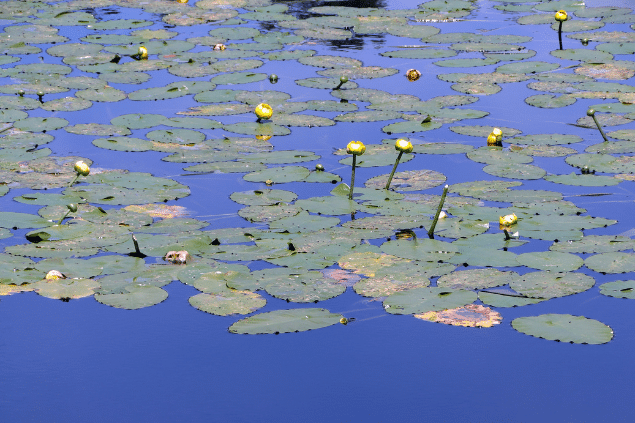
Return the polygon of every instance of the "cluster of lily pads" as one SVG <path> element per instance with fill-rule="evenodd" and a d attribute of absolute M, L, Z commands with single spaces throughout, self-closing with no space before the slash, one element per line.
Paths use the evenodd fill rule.
<path fill-rule="evenodd" d="M 386 312 L 457 325 L 489 327 L 503 319 L 495 309 L 523 306 L 590 290 L 596 282 L 588 273 L 616 274 L 635 271 L 634 241 L 626 236 L 585 235 L 583 231 L 610 226 L 617 221 L 591 216 L 555 191 L 519 189 L 523 179 L 586 187 L 615 185 L 632 178 L 635 167 L 635 130 L 609 131 L 607 140 L 580 152 L 572 147 L 583 139 L 569 134 L 526 134 L 514 128 L 455 124 L 461 120 L 485 118 L 487 111 L 461 108 L 500 91 L 502 84 L 530 81 L 526 87 L 543 93 L 526 98 L 527 105 L 543 108 L 566 107 L 579 99 L 618 99 L 592 106 L 594 113 L 575 122 L 582 127 L 613 126 L 635 121 L 635 87 L 617 82 L 635 75 L 633 61 L 614 59 L 614 55 L 635 53 L 635 32 L 597 32 L 605 23 L 635 23 L 631 9 L 586 7 L 568 0 L 539 3 L 502 2 L 496 9 L 522 14 L 516 23 L 569 32 L 567 44 L 583 39 L 582 48 L 554 49 L 555 63 L 529 60 L 536 54 L 523 45 L 532 39 L 526 36 L 442 32 L 438 26 L 458 24 L 476 11 L 474 2 L 431 0 L 414 9 L 393 10 L 328 6 L 310 7 L 308 19 L 298 19 L 288 5 L 264 0 L 201 0 L 197 1 L 78 0 L 62 3 L 7 1 L 0 3 L 0 18 L 11 22 L 0 35 L 0 75 L 6 83 L 0 86 L 2 196 L 19 187 L 33 190 L 15 197 L 16 202 L 40 206 L 37 215 L 0 211 L 1 238 L 13 236 L 11 230 L 27 229 L 27 243 L 8 246 L 0 257 L 0 295 L 33 290 L 42 296 L 67 300 L 90 296 L 111 307 L 134 309 L 155 305 L 168 298 L 163 287 L 176 279 L 201 291 L 189 299 L 192 306 L 215 315 L 250 315 L 266 305 L 264 293 L 287 302 L 314 303 L 338 296 L 351 287 L 358 295 L 382 301 Z M 56 157 L 47 145 L 62 131 L 83 136 L 98 148 L 123 152 L 165 152 L 164 162 L 184 163 L 190 173 L 238 173 L 255 187 L 230 195 L 242 207 L 237 213 L 253 225 L 245 228 L 209 228 L 209 222 L 189 217 L 187 209 L 167 203 L 191 194 L 188 187 L 171 179 L 138 172 L 96 167 L 88 157 Z M 350 186 L 322 166 L 299 166 L 321 159 L 313 150 L 277 150 L 271 140 L 291 134 L 293 127 L 325 128 L 342 122 L 386 122 L 380 142 L 334 140 L 335 153 L 354 171 Z M 351 321 L 349 317 L 316 307 L 257 313 L 231 325 L 233 333 L 275 333 L 308 330 Z M 550 339 L 582 343 L 606 343 L 613 337 L 611 328 L 581 316 L 545 315 L 515 319 L 511 326 L 522 332 Z M 311 46 L 372 34 L 421 40 L 380 54 L 397 60 L 394 68 L 378 67 L 344 55 L 318 54 Z M 482 171 L 504 180 L 477 180 L 449 185 L 441 196 L 424 192 L 447 183 L 445 174 L 423 168 L 396 172 L 398 163 L 418 163 L 416 155 L 462 155 L 485 166 Z M 74 124 L 59 116 L 127 100 L 155 105 L 188 96 L 202 105 L 178 111 L 174 117 L 147 112 L 115 116 L 108 124 L 89 122 Z M 321 93 L 326 89 L 332 99 L 304 100 L 284 91 L 232 88 L 254 82 L 278 83 L 280 77 L 254 71 L 272 61 L 291 61 L 303 66 L 295 85 Z M 375 79 L 400 74 L 404 84 L 420 84 L 432 77 L 413 68 L 425 62 L 438 67 L 438 80 L 450 82 L 455 93 L 428 99 L 363 86 Z M 167 29 L 143 19 L 107 19 L 98 12 L 104 7 L 138 8 L 161 17 Z M 475 143 L 423 142 L 414 135 L 445 126 L 456 134 L 476 137 Z M 557 176 L 531 163 L 534 157 L 559 157 L 584 172 Z M 277 186 L 291 182 L 333 185 L 329 195 L 299 199 L 297 193 Z M 635 280 L 601 284 L 601 294 L 634 299 Z M 355 187 L 354 167 L 392 167 L 392 172 L 376 176 Z M 493 66 L 505 61 L 490 73 L 439 73 L 446 67 Z M 514 253 L 514 249 L 535 240 L 552 242 L 549 251 Z M 57 32 L 67 26 L 85 27 L 89 34 L 73 41 Z M 179 29 L 197 25 L 205 35 L 178 40 Z M 176 79 L 163 87 L 148 83 L 155 74 Z M 44 62 L 12 65 L 42 52 L 47 45 Z M 267 262 L 265 269 L 250 269 L 252 262 Z M 524 275 L 504 268 L 530 268 Z M 166 259 L 148 265 L 147 258 Z M 566 21 L 556 13 L 566 8 Z"/>

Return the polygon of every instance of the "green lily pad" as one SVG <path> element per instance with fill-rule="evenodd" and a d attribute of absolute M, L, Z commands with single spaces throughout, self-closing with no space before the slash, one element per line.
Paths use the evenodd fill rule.
<path fill-rule="evenodd" d="M 432 59 L 447 58 L 456 56 L 457 52 L 451 49 L 431 48 L 409 48 L 409 49 L 389 51 L 388 52 L 380 53 L 381 56 L 392 58 L 411 59 Z M 421 28 L 432 28 L 427 26 L 418 26 Z"/>
<path fill-rule="evenodd" d="M 146 114 L 135 113 L 131 114 L 127 114 L 118 116 L 110 120 L 112 125 L 120 126 L 131 129 L 140 129 L 151 128 L 163 124 L 166 119 L 165 116 L 158 114 Z"/>
<path fill-rule="evenodd" d="M 494 126 L 484 126 L 476 125 L 474 126 L 453 126 L 449 128 L 452 132 L 463 135 L 467 135 L 484 138 L 484 141 L 494 128 Z M 503 137 L 515 136 L 523 132 L 516 129 L 505 127 L 499 127 L 503 133 Z"/>
<path fill-rule="evenodd" d="M 443 184 L 446 180 L 445 176 L 435 171 L 429 170 L 421 170 L 417 171 L 413 171 L 395 172 L 391 186 L 392 188 L 398 191 L 419 191 L 435 187 Z M 381 189 L 385 187 L 388 179 L 388 175 L 380 175 L 366 181 L 365 186 L 372 189 Z"/>
<path fill-rule="evenodd" d="M 562 297 L 583 292 L 591 288 L 596 283 L 593 277 L 580 273 L 574 273 L 570 272 L 566 273 L 546 271 L 540 271 L 524 274 L 521 279 L 511 283 L 510 286 L 515 291 L 532 298 L 543 298 L 547 299 L 552 298 Z"/>
<path fill-rule="evenodd" d="M 225 292 L 212 294 L 202 293 L 189 298 L 189 302 L 192 306 L 200 310 L 211 314 L 223 316 L 238 314 L 249 314 L 261 308 L 266 304 L 266 300 L 259 294 L 247 291 L 238 291 L 233 290 Z"/>
<path fill-rule="evenodd" d="M 49 101 L 42 104 L 41 108 L 48 111 L 75 111 L 87 109 L 92 106 L 92 102 L 83 99 L 79 99 L 72 97 L 67 97 L 55 100 Z"/>
<path fill-rule="evenodd" d="M 450 67 L 465 68 L 494 65 L 500 61 L 498 59 L 486 58 L 482 59 L 478 58 L 471 58 L 469 59 L 455 59 L 443 60 L 434 62 L 435 65 L 443 67 Z"/>
<path fill-rule="evenodd" d="M 270 205 L 275 205 L 281 203 L 291 203 L 297 198 L 296 194 L 290 191 L 269 189 L 265 189 L 261 190 L 256 190 L 241 192 L 235 192 L 229 196 L 232 200 L 240 204 L 247 205 L 257 205 L 261 206 Z"/>
<path fill-rule="evenodd" d="M 76 134 L 85 135 L 108 136 L 123 136 L 132 134 L 128 128 L 120 126 L 103 124 L 89 123 L 91 124 L 79 124 L 68 126 L 64 128 L 67 132 Z"/>
<path fill-rule="evenodd" d="M 613 59 L 613 55 L 605 52 L 595 50 L 583 49 L 566 49 L 562 50 L 555 50 L 550 52 L 550 54 L 558 58 L 568 60 L 577 61 L 598 63 L 602 63 Z"/>
<path fill-rule="evenodd" d="M 303 232 L 301 233 L 309 232 L 313 232 L 333 227 L 340 223 L 340 219 L 336 217 L 331 217 L 311 215 L 306 212 L 301 212 L 294 216 L 287 217 L 271 222 L 269 225 L 271 229 L 281 229 L 292 233 Z"/>
<path fill-rule="evenodd" d="M 76 92 L 76 96 L 81 98 L 81 99 L 98 102 L 116 102 L 122 100 L 126 98 L 126 94 L 124 91 L 109 87 L 104 88 L 96 89 L 87 89 Z"/>
<path fill-rule="evenodd" d="M 503 307 L 507 308 L 512 307 L 516 307 L 538 303 L 545 300 L 521 296 L 523 295 L 501 292 L 479 291 L 478 297 L 483 303 L 493 307 Z"/>
<path fill-rule="evenodd" d="M 468 290 L 488 288 L 509 284 L 520 276 L 517 273 L 509 271 L 504 272 L 496 269 L 472 269 L 468 270 L 457 271 L 441 276 L 437 281 L 437 286 L 444 288 L 463 289 Z"/>
<path fill-rule="evenodd" d="M 618 298 L 622 298 L 635 299 L 635 281 L 631 280 L 623 280 L 621 281 L 615 281 L 602 284 L 599 286 L 601 294 L 612 297 Z"/>
<path fill-rule="evenodd" d="M 418 121 L 409 121 L 405 122 L 399 122 L 388 125 L 383 127 L 382 131 L 388 134 L 397 133 L 414 133 L 419 132 L 428 131 L 440 128 L 443 124 L 441 122 L 433 121 L 423 123 Z"/>
<path fill-rule="evenodd" d="M 549 249 L 552 251 L 560 252 L 579 253 L 585 254 L 590 253 L 606 253 L 632 249 L 634 245 L 632 238 L 621 236 L 599 235 L 588 235 L 579 240 L 564 242 L 560 242 L 552 244 Z"/>
<path fill-rule="evenodd" d="M 522 333 L 532 336 L 549 340 L 582 344 L 603 344 L 609 342 L 613 337 L 613 330 L 608 326 L 596 320 L 590 319 L 583 316 L 574 316 L 566 314 L 544 314 L 544 315 L 529 317 L 521 317 L 513 320 L 511 324 L 514 329 Z"/>
<path fill-rule="evenodd" d="M 18 129 L 23 131 L 36 132 L 43 132 L 55 130 L 64 127 L 69 123 L 66 119 L 54 117 L 45 118 L 39 117 L 29 117 L 19 120 L 14 123 L 14 127 Z"/>
<path fill-rule="evenodd" d="M 297 215 L 303 209 L 295 205 L 290 205 L 282 203 L 277 204 L 269 205 L 252 205 L 238 210 L 238 215 L 251 222 L 259 222 L 266 223 L 283 218 Z"/>
<path fill-rule="evenodd" d="M 527 180 L 541 179 L 546 175 L 546 171 L 543 169 L 533 165 L 525 164 L 517 164 L 513 163 L 511 164 L 496 164 L 488 165 L 483 168 L 484 172 L 494 176 L 507 178 Z"/>
<path fill-rule="evenodd" d="M 554 145 L 571 144 L 581 142 L 582 138 L 576 135 L 562 134 L 538 134 L 536 135 L 527 135 L 504 140 L 504 141 L 512 144 L 529 145 L 534 145 L 538 146 L 543 145 Z"/>
<path fill-rule="evenodd" d="M 589 174 L 578 174 L 573 173 L 566 175 L 549 175 L 544 177 L 545 180 L 565 185 L 578 186 L 611 186 L 619 184 L 621 180 L 615 177 Z"/>
<path fill-rule="evenodd" d="M 519 153 L 535 157 L 564 157 L 572 154 L 576 154 L 577 150 L 571 148 L 559 146 L 549 146 L 534 145 L 530 146 L 527 146 L 518 151 Z"/>
<path fill-rule="evenodd" d="M 272 334 L 298 332 L 317 329 L 334 325 L 340 322 L 342 315 L 330 313 L 328 310 L 316 308 L 301 308 L 303 309 L 279 310 L 266 313 L 262 313 L 243 319 L 231 325 L 229 329 L 229 333 L 250 334 Z"/>
<path fill-rule="evenodd" d="M 536 252 L 520 254 L 516 257 L 519 264 L 532 268 L 540 270 L 548 270 L 554 272 L 568 272 L 576 270 L 582 266 L 584 262 L 583 259 L 573 254 L 550 251 L 551 252 Z"/>
<path fill-rule="evenodd" d="M 451 288 L 439 287 L 428 287 L 426 288 L 418 288 L 394 293 L 384 300 L 383 304 L 384 308 L 388 313 L 395 314 L 407 314 L 424 313 L 430 311 L 440 311 L 464 306 L 473 302 L 477 299 L 476 293 L 472 291 L 462 290 L 456 290 Z"/>
<path fill-rule="evenodd" d="M 43 280 L 32 285 L 31 287 L 40 295 L 47 298 L 68 300 L 69 299 L 76 299 L 94 295 L 95 291 L 99 286 L 99 283 L 91 279 L 59 279 L 55 280 Z"/>
<path fill-rule="evenodd" d="M 587 166 L 591 170 L 603 173 L 635 173 L 635 158 L 631 156 L 622 156 L 616 157 L 608 155 L 598 154 L 578 154 L 576 155 L 568 156 L 565 160 L 569 165 L 580 168 Z"/>
<path fill-rule="evenodd" d="M 131 310 L 143 308 L 158 304 L 167 299 L 168 293 L 164 290 L 158 287 L 149 285 L 130 285 L 123 288 L 122 293 L 103 294 L 95 293 L 95 299 L 101 303 L 113 307 Z"/>
<path fill-rule="evenodd" d="M 585 259 L 585 266 L 592 270 L 605 274 L 614 274 L 632 272 L 635 268 L 635 255 L 631 253 L 619 252 L 608 252 L 604 253 L 596 254 Z"/>
<path fill-rule="evenodd" d="M 566 94 L 558 96 L 551 94 L 539 94 L 541 95 L 536 95 L 525 98 L 525 102 L 530 105 L 535 107 L 544 108 L 556 108 L 565 107 L 570 105 L 576 102 L 576 98 Z"/>
<path fill-rule="evenodd" d="M 368 66 L 366 67 L 361 67 L 339 68 L 322 70 L 317 72 L 319 75 L 329 77 L 338 77 L 345 76 L 351 79 L 370 79 L 386 77 L 397 74 L 399 71 L 393 68 L 384 68 L 377 66 Z"/>
<path fill-rule="evenodd" d="M 292 132 L 287 128 L 273 123 L 243 122 L 241 123 L 237 123 L 225 125 L 224 129 L 230 132 L 247 135 L 262 135 L 269 136 L 267 135 L 278 136 L 287 135 Z"/>

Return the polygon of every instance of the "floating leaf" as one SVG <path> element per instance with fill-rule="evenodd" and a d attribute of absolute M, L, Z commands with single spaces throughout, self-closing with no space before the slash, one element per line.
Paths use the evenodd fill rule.
<path fill-rule="evenodd" d="M 511 283 L 510 287 L 516 291 L 529 297 L 546 299 L 566 296 L 579 293 L 589 289 L 596 283 L 593 277 L 580 273 L 565 273 L 545 271 L 524 274 L 521 279 Z"/>
<path fill-rule="evenodd" d="M 607 252 L 598 254 L 588 257 L 585 261 L 585 266 L 592 270 L 605 274 L 614 274 L 632 272 L 635 268 L 635 254 L 622 252 Z"/>
<path fill-rule="evenodd" d="M 565 314 L 545 314 L 539 316 L 515 318 L 511 323 L 513 328 L 522 333 L 532 336 L 549 340 L 582 344 L 603 344 L 609 342 L 613 337 L 613 330 L 608 326 L 598 321 L 581 316 L 576 316 Z"/>
<path fill-rule="evenodd" d="M 231 290 L 231 291 L 214 294 L 210 294 L 202 293 L 189 298 L 189 302 L 192 306 L 200 310 L 211 314 L 223 316 L 238 314 L 249 314 L 261 308 L 266 304 L 266 300 L 259 294 L 247 291 L 237 291 Z"/>
<path fill-rule="evenodd" d="M 465 305 L 467 306 L 437 312 L 433 311 L 421 314 L 415 314 L 414 317 L 419 319 L 456 326 L 471 327 L 491 327 L 500 323 L 503 319 L 500 313 L 494 311 L 487 307 L 481 305 L 471 304 Z"/>
<path fill-rule="evenodd" d="M 426 288 L 418 288 L 394 293 L 384 300 L 383 304 L 384 308 L 388 313 L 395 314 L 408 314 L 423 313 L 431 311 L 440 311 L 464 306 L 478 299 L 476 293 L 470 291 L 436 287 L 428 287 Z"/>
<path fill-rule="evenodd" d="M 509 284 L 520 277 L 517 273 L 509 271 L 505 272 L 495 269 L 471 269 L 469 270 L 456 271 L 442 276 L 437 280 L 437 286 L 458 289 L 465 289 L 467 290 L 489 288 Z"/>
<path fill-rule="evenodd" d="M 303 309 L 279 310 L 255 315 L 241 320 L 230 326 L 229 333 L 250 334 L 272 334 L 298 332 L 321 328 L 333 325 L 338 323 L 343 315 L 330 313 L 328 310 L 315 308 L 301 308 Z"/>
<path fill-rule="evenodd" d="M 620 281 L 615 281 L 602 284 L 599 286 L 601 294 L 606 295 L 611 297 L 622 298 L 635 299 L 635 281 L 631 280 L 622 280 Z"/>

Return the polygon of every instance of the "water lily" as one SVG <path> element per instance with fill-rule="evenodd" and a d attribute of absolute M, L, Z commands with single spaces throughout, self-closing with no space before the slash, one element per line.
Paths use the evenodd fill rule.
<path fill-rule="evenodd" d="M 140 45 L 138 51 L 138 55 L 140 59 L 148 59 L 148 51 L 146 47 L 142 45 Z"/>
<path fill-rule="evenodd" d="M 88 176 L 90 172 L 90 168 L 85 162 L 81 161 L 77 161 L 74 165 L 74 170 L 76 171 L 76 175 L 69 185 L 70 188 L 75 182 L 76 182 L 80 175 L 81 176 Z"/>
<path fill-rule="evenodd" d="M 339 90 L 344 83 L 348 82 L 348 77 L 344 75 L 340 77 L 340 81 L 339 85 L 335 88 L 335 90 Z"/>
<path fill-rule="evenodd" d="M 352 199 L 353 195 L 355 176 L 356 160 L 356 156 L 365 154 L 366 148 L 362 141 L 352 141 L 348 143 L 346 150 L 348 154 L 352 154 L 353 156 L 352 168 L 351 181 L 349 193 L 349 199 Z"/>
<path fill-rule="evenodd" d="M 72 212 L 74 213 L 77 212 L 78 208 L 77 204 L 71 203 L 66 206 L 68 210 L 67 211 L 61 218 L 57 223 L 57 225 L 60 225 L 65 218 Z"/>
<path fill-rule="evenodd" d="M 270 83 L 274 84 L 278 82 L 279 77 L 275 74 L 272 74 L 268 76 Z"/>
<path fill-rule="evenodd" d="M 555 20 L 559 22 L 562 22 L 567 20 L 568 19 L 568 15 L 566 11 L 564 10 L 560 10 L 555 13 Z"/>
<path fill-rule="evenodd" d="M 516 215 L 514 213 L 507 215 L 503 216 L 499 216 L 499 224 L 503 226 L 510 226 L 517 223 L 518 219 Z"/>
<path fill-rule="evenodd" d="M 563 49 L 562 40 L 562 26 L 563 22 L 567 20 L 568 18 L 567 12 L 564 10 L 560 10 L 555 13 L 555 20 L 560 23 L 559 24 L 558 32 L 559 40 L 559 45 L 561 51 Z"/>
<path fill-rule="evenodd" d="M 262 118 L 263 119 L 270 119 L 273 113 L 273 110 L 271 106 L 265 103 L 260 103 L 255 109 L 255 113 L 258 117 L 257 121 L 260 122 Z"/>
<path fill-rule="evenodd" d="M 417 81 L 421 76 L 421 72 L 415 69 L 409 69 L 406 73 L 407 79 L 410 81 Z"/>
<path fill-rule="evenodd" d="M 213 50 L 220 51 L 222 51 L 226 49 L 226 46 L 224 44 L 220 43 L 214 45 Z"/>
<path fill-rule="evenodd" d="M 57 270 L 51 270 L 46 274 L 45 278 L 47 281 L 51 281 L 61 279 L 67 279 L 65 278 L 67 277 Z"/>
<path fill-rule="evenodd" d="M 413 147 L 412 143 L 408 140 L 404 139 L 398 139 L 395 144 L 395 148 L 399 153 L 387 182 L 385 189 L 388 190 L 392 181 L 394 174 L 402 156 L 405 153 L 410 153 L 413 151 Z"/>

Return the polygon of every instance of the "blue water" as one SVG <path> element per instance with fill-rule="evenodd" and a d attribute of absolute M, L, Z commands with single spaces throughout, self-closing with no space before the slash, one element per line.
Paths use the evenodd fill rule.
<path fill-rule="evenodd" d="M 239 318 L 211 316 L 190 306 L 187 299 L 199 291 L 176 282 L 165 287 L 169 294 L 167 301 L 145 309 L 129 311 L 107 307 L 90 298 L 61 302 L 26 293 L 0 299 L 0 422 L 408 422 L 631 422 L 635 417 L 632 401 L 635 370 L 631 360 L 635 347 L 634 302 L 599 295 L 599 283 L 632 278 L 631 274 L 602 276 L 592 272 L 598 284 L 587 292 L 516 309 L 499 309 L 505 320 L 493 329 L 457 328 L 384 313 L 381 303 L 358 296 L 349 288 L 345 294 L 317 305 L 356 319 L 352 324 L 293 334 L 246 336 L 228 334 L 227 328 Z M 209 221 L 212 228 L 249 225 L 234 214 L 240 206 L 228 199 L 231 192 L 256 188 L 233 174 L 184 176 L 183 165 L 163 162 L 160 153 L 122 153 L 98 149 L 80 137 L 59 130 L 50 146 L 56 155 L 83 154 L 104 167 L 128 167 L 174 178 L 191 187 L 192 195 L 175 203 L 195 210 L 195 217 Z M 598 100 L 582 100 L 564 109 L 548 110 L 526 107 L 523 98 L 539 93 L 521 84 L 504 84 L 501 92 L 464 107 L 490 111 L 487 118 L 457 124 L 514 126 L 528 133 L 572 133 L 586 140 L 573 146 L 580 150 L 601 140 L 595 131 L 570 125 Z M 393 77 L 359 81 L 361 86 L 415 94 L 426 100 L 438 95 L 456 94 L 435 74 L 464 71 L 376 55 L 416 41 L 387 37 L 364 37 L 363 50 L 343 50 L 327 44 L 310 46 L 323 54 L 339 54 L 362 58 L 364 64 L 399 68 L 401 72 Z M 509 324 L 515 317 L 560 313 L 586 316 L 611 325 L 616 337 L 606 345 L 576 345 L 541 340 L 516 332 Z M 374 144 L 388 137 L 379 130 L 386 122 L 363 124 L 338 123 L 334 128 L 293 128 L 291 136 L 271 139 L 278 150 L 305 145 L 322 156 L 320 162 L 347 180 L 349 171 L 330 152 L 357 138 Z M 583 189 L 527 180 L 523 188 L 558 190 L 592 215 L 621 220 L 614 227 L 586 232 L 591 234 L 618 234 L 635 227 L 631 209 L 635 195 L 632 181 L 614 187 Z M 555 33 L 545 26 L 519 27 L 513 21 L 517 15 L 498 12 L 491 8 L 497 2 L 481 2 L 473 21 L 454 25 L 438 24 L 443 33 L 479 29 L 495 29 L 497 34 L 528 34 L 536 38 L 528 45 L 539 52 L 532 60 L 558 61 L 547 53 L 557 47 Z M 71 115 L 78 121 L 108 123 L 113 116 L 140 111 L 171 115 L 198 104 L 190 96 L 169 102 L 134 102 L 127 100 L 113 104 L 96 103 L 93 108 Z M 421 156 L 400 166 L 400 170 L 426 168 L 446 173 L 449 183 L 495 178 L 480 171 L 484 165 L 466 160 L 463 155 Z M 293 93 L 295 99 L 332 99 L 328 93 L 296 86 L 292 80 L 313 75 L 314 69 L 295 64 L 269 62 L 257 71 L 278 73 L 281 81 L 275 87 L 266 82 L 243 85 L 240 89 L 272 89 Z M 480 146 L 484 140 L 452 133 L 445 127 L 416 137 L 428 141 L 452 141 Z M 304 198 L 327 194 L 329 187 L 290 184 L 279 188 L 294 190 Z M 536 159 L 535 164 L 555 174 L 573 171 L 562 159 Z M 10 201 L 24 191 L 16 190 L 0 200 L 0 209 L 35 212 L 37 208 Z M 418 66 L 429 83 L 405 84 L 403 70 Z M 160 86 L 177 78 L 158 70 L 146 86 Z M 269 302 L 262 312 L 288 307 L 286 303 L 262 293 Z M 386 169 L 360 169 L 357 176 L 359 184 Z M 23 243 L 24 231 L 15 231 L 14 237 L 2 241 L 2 246 Z M 76 38 L 86 34 L 80 28 L 63 28 L 61 34 Z M 417 2 L 385 1 L 387 7 L 413 7 Z M 610 197 L 574 197 L 584 192 L 611 192 Z M 204 35 L 209 28 L 185 28 L 193 34 Z M 489 72 L 498 65 L 466 70 L 466 72 Z M 204 131 L 211 138 L 226 134 L 222 130 Z M 230 124 L 245 117 L 229 117 L 218 119 Z M 150 130 L 136 130 L 132 136 L 141 137 Z M 41 109 L 29 116 L 47 115 Z M 607 25 L 606 30 L 629 27 Z M 634 129 L 632 123 L 618 129 Z M 21 63 L 38 59 L 27 56 Z"/>

